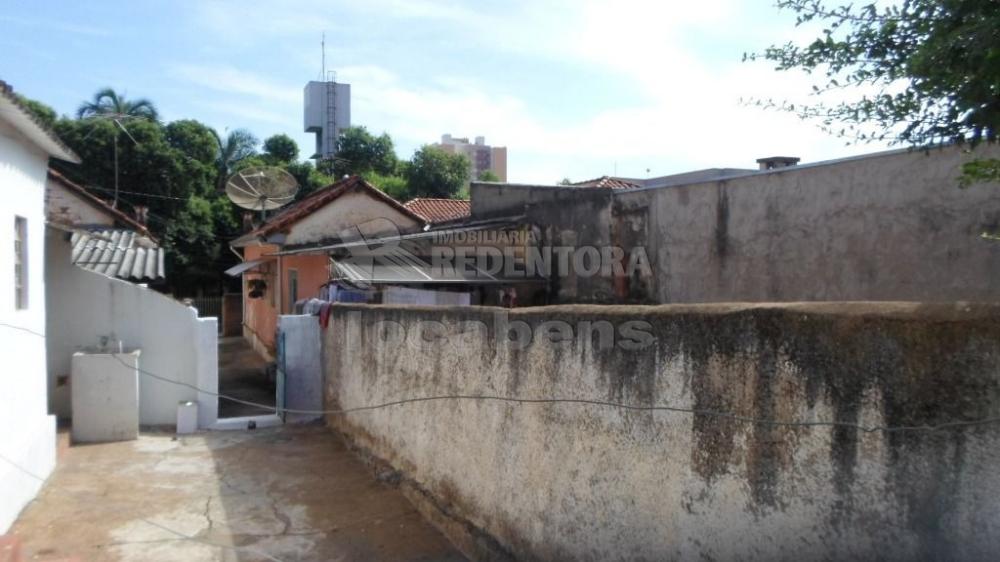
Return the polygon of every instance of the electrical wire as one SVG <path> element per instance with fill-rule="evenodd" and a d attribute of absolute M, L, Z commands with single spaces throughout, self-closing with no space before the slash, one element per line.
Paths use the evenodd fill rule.
<path fill-rule="evenodd" d="M 258 408 L 278 414 L 285 413 L 322 416 L 327 415 L 340 415 L 377 410 L 409 404 L 442 401 L 465 401 L 496 402 L 533 405 L 566 404 L 608 407 L 631 411 L 660 411 L 714 417 L 768 427 L 813 427 L 850 428 L 866 433 L 920 431 L 932 432 L 942 430 L 1000 423 L 1000 417 L 990 417 L 973 420 L 958 420 L 931 425 L 890 426 L 884 425 L 865 425 L 853 422 L 831 421 L 786 421 L 761 418 L 719 410 L 668 405 L 642 405 L 592 399 L 555 397 L 551 398 L 514 397 L 484 394 L 456 394 L 415 397 L 350 408 L 322 410 L 306 410 L 285 408 L 244 400 L 213 391 L 200 388 L 195 385 L 153 373 L 129 364 L 114 353 L 110 355 L 123 365 L 153 379 L 188 388 L 200 393 L 237 403 Z M 19 328 L 42 337 L 46 337 L 29 329 Z M 6 324 L 1 325 L 17 328 Z"/>

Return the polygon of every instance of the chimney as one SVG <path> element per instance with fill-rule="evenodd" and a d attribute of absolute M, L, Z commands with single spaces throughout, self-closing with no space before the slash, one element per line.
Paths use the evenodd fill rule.
<path fill-rule="evenodd" d="M 800 160 L 800 157 L 780 156 L 773 156 L 757 159 L 756 161 L 758 164 L 760 170 L 770 170 L 797 165 Z"/>
<path fill-rule="evenodd" d="M 135 220 L 141 225 L 146 226 L 148 220 L 148 216 L 149 210 L 148 206 L 139 205 L 135 205 L 133 208 L 134 216 Z"/>
<path fill-rule="evenodd" d="M 244 212 L 242 218 L 242 223 L 243 231 L 246 232 L 252 231 L 254 227 L 253 220 L 253 213 L 249 212 Z"/>

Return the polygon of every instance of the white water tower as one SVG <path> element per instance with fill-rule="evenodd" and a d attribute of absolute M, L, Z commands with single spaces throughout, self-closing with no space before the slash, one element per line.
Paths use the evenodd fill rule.
<path fill-rule="evenodd" d="M 316 134 L 316 150 L 312 157 L 319 160 L 333 158 L 336 151 L 336 141 L 342 129 L 350 127 L 350 85 L 336 82 L 335 73 L 329 72 L 325 81 L 309 81 L 305 87 L 304 94 L 304 131 Z"/>

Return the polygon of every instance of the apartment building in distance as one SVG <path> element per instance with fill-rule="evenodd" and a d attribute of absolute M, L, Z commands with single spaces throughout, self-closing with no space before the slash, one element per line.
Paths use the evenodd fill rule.
<path fill-rule="evenodd" d="M 489 169 L 503 182 L 507 182 L 507 147 L 493 147 L 485 144 L 485 137 L 479 136 L 475 138 L 474 143 L 470 143 L 468 138 L 458 138 L 448 134 L 444 134 L 437 146 L 448 152 L 464 154 L 470 159 L 470 180 L 474 181 L 479 178 L 480 174 Z"/>

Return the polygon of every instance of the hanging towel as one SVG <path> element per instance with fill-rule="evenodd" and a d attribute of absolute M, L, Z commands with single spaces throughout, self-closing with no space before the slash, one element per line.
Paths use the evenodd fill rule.
<path fill-rule="evenodd" d="M 326 329 L 329 323 L 329 319 L 331 311 L 331 303 L 326 302 L 321 305 L 319 316 L 319 321 L 321 328 Z"/>

